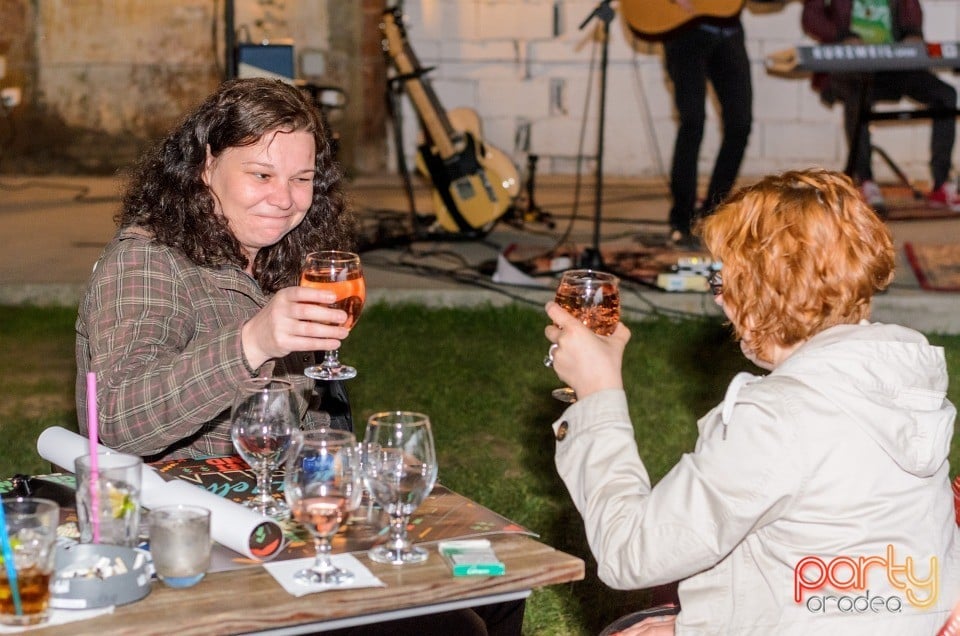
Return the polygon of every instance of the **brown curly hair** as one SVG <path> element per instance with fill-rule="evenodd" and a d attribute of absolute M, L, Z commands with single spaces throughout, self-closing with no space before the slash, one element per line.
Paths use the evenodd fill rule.
<path fill-rule="evenodd" d="M 320 114 L 305 94 L 296 88 L 277 80 L 253 78 L 226 81 L 163 140 L 143 156 L 134 169 L 126 187 L 117 221 L 121 227 L 137 226 L 149 230 L 158 242 L 182 250 L 196 265 L 212 267 L 231 265 L 244 269 L 248 261 L 225 219 L 215 212 L 214 197 L 202 178 L 208 148 L 215 158 L 228 148 L 254 145 L 266 134 L 275 131 L 312 133 L 316 147 L 312 203 L 302 222 L 277 243 L 259 251 L 253 266 L 254 277 L 266 293 L 297 283 L 306 253 L 323 249 L 351 250 L 355 244 L 356 224 L 352 214 L 347 210 L 342 189 L 342 176 Z"/>
<path fill-rule="evenodd" d="M 893 278 L 895 258 L 892 239 L 886 224 L 871 210 L 847 176 L 818 168 L 770 176 L 731 195 L 715 212 L 698 223 L 697 231 L 714 257 L 722 262 L 723 304 L 730 310 L 734 331 L 762 360 L 770 361 L 771 345 L 790 347 L 832 326 L 855 323 L 869 316 L 872 294 L 885 289 Z"/>

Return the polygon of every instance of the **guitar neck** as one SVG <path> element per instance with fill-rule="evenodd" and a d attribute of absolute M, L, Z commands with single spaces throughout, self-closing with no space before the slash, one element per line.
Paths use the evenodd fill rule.
<path fill-rule="evenodd" d="M 427 81 L 420 79 L 411 79 L 406 81 L 406 90 L 422 122 L 439 154 L 443 158 L 448 158 L 456 154 L 456 150 L 451 126 L 444 112 L 437 107 L 438 101 Z"/>
<path fill-rule="evenodd" d="M 405 88 L 433 144 L 442 158 L 448 158 L 456 154 L 453 129 L 447 116 L 428 80 L 422 76 L 422 68 L 411 47 L 404 41 L 399 50 L 388 50 L 399 73 L 404 76 Z"/>

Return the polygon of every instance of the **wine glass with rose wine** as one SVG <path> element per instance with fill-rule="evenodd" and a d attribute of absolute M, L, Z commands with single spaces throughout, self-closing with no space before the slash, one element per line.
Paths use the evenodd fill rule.
<path fill-rule="evenodd" d="M 613 333 L 620 319 L 620 303 L 619 280 L 615 275 L 588 269 L 580 269 L 563 272 L 554 301 L 599 335 L 607 336 Z M 555 399 L 569 403 L 576 402 L 576 395 L 573 389 L 568 386 L 552 390 L 552 395 Z M 549 361 L 552 365 L 552 347 Z"/>
<path fill-rule="evenodd" d="M 284 501 L 274 498 L 271 493 L 271 483 L 274 470 L 283 463 L 289 450 L 294 432 L 299 429 L 299 413 L 293 384 L 286 380 L 267 377 L 245 379 L 238 387 L 231 412 L 231 436 L 235 449 L 257 474 L 257 493 L 244 504 L 265 516 L 276 519 L 286 519 L 289 515 L 289 509 Z"/>
<path fill-rule="evenodd" d="M 364 275 L 358 254 L 350 252 L 327 250 L 307 254 L 299 285 L 332 291 L 336 294 L 336 301 L 330 306 L 347 312 L 348 317 L 342 326 L 352 328 L 360 316 L 365 300 L 366 292 Z M 308 367 L 304 371 L 305 375 L 316 380 L 344 380 L 356 377 L 357 369 L 340 363 L 338 349 L 325 351 L 324 359 L 321 364 Z"/>
<path fill-rule="evenodd" d="M 367 554 L 371 560 L 380 563 L 399 565 L 424 562 L 428 557 L 427 551 L 412 545 L 407 536 L 408 519 L 430 493 L 437 478 L 438 467 L 429 417 L 421 413 L 402 411 L 375 413 L 368 420 L 363 443 L 361 445 L 361 463 L 365 484 L 372 497 L 389 516 L 390 535 L 387 541 L 370 549 Z"/>
<path fill-rule="evenodd" d="M 314 538 L 316 555 L 313 565 L 294 574 L 295 581 L 306 585 L 319 584 L 336 586 L 352 582 L 354 575 L 332 563 L 330 556 L 332 548 L 331 539 L 359 506 L 363 483 L 360 465 L 360 457 L 355 436 L 351 432 L 326 428 L 303 432 L 297 436 L 287 462 L 284 485 L 286 498 L 294 519 L 308 530 Z"/>

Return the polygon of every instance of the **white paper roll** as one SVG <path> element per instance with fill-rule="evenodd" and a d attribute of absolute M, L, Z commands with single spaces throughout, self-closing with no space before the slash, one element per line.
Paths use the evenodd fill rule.
<path fill-rule="evenodd" d="M 283 546 L 282 529 L 278 524 L 237 503 L 219 496 L 195 485 L 177 479 L 165 481 L 152 466 L 144 465 L 142 476 L 141 505 L 149 509 L 164 505 L 186 504 L 204 507 L 211 511 L 211 535 L 215 541 L 251 559 L 268 560 L 277 555 Z M 43 431 L 37 440 L 37 450 L 41 457 L 70 472 L 74 472 L 74 461 L 77 457 L 88 454 L 88 439 L 61 427 L 50 427 Z M 108 447 L 100 445 L 100 450 L 109 451 Z"/>

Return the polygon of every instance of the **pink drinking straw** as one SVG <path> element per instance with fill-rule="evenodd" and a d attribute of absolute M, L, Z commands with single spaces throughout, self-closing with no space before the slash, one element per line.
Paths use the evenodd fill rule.
<path fill-rule="evenodd" d="M 93 533 L 93 543 L 100 543 L 99 486 L 98 449 L 98 421 L 97 398 L 97 382 L 95 372 L 88 372 L 86 376 L 87 384 L 87 419 L 89 439 L 90 473 L 91 508 L 91 521 Z"/>

